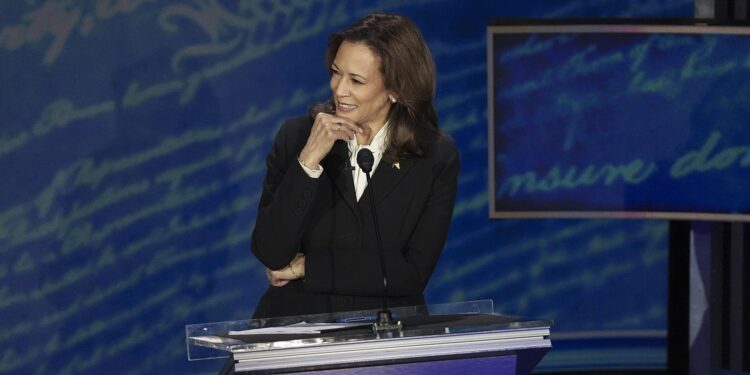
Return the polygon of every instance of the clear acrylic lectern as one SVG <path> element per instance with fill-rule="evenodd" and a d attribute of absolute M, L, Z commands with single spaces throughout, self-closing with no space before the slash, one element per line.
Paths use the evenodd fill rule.
<path fill-rule="evenodd" d="M 372 310 L 186 325 L 187 356 L 190 361 L 226 357 L 231 359 L 235 373 L 283 373 L 288 372 L 326 374 L 361 374 L 365 366 L 368 373 L 391 374 L 401 373 L 424 374 L 469 372 L 475 375 L 487 373 L 498 374 L 528 374 L 551 347 L 550 334 L 551 321 L 522 319 L 494 314 L 492 300 L 434 305 L 392 308 L 393 316 L 404 324 L 401 331 L 374 332 L 370 323 L 377 315 L 378 310 Z"/>

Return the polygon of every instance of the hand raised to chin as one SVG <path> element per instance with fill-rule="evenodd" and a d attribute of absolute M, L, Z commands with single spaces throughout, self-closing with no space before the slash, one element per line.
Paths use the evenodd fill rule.
<path fill-rule="evenodd" d="M 320 161 L 328 154 L 336 140 L 346 140 L 353 139 L 356 133 L 363 133 L 363 129 L 349 119 L 321 112 L 317 115 L 306 143 L 299 156 L 299 160 L 307 167 L 311 169 L 318 169 Z"/>

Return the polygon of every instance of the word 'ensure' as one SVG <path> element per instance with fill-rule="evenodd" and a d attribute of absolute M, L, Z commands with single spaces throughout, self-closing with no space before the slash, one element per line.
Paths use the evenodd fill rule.
<path fill-rule="evenodd" d="M 505 180 L 499 192 L 499 196 L 507 195 L 514 196 L 521 191 L 525 193 L 548 192 L 564 188 L 570 189 L 602 183 L 607 186 L 621 182 L 635 185 L 641 183 L 654 173 L 657 168 L 655 162 L 647 163 L 639 159 L 635 159 L 625 164 L 606 164 L 598 166 L 592 165 L 580 169 L 576 166 L 572 166 L 564 170 L 558 166 L 552 167 L 545 175 L 541 176 L 532 170 L 521 174 L 512 176 Z"/>

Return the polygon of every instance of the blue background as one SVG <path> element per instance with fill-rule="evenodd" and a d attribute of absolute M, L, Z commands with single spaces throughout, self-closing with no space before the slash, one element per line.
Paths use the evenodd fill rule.
<path fill-rule="evenodd" d="M 249 318 L 266 283 L 262 267 L 249 252 L 249 237 L 254 223 L 266 157 L 275 131 L 284 119 L 305 113 L 309 104 L 329 97 L 323 52 L 328 34 L 375 10 L 400 12 L 412 18 L 423 32 L 436 60 L 438 75 L 437 107 L 443 128 L 453 136 L 461 152 L 463 166 L 452 228 L 442 257 L 425 294 L 430 303 L 492 298 L 498 313 L 553 319 L 555 347 L 539 368 L 554 369 L 665 365 L 667 224 L 663 221 L 577 220 L 488 220 L 486 25 L 490 17 L 692 17 L 691 1 L 461 1 L 457 0 L 389 1 L 6 1 L 0 7 L 0 323 L 0 373 L 71 374 L 214 373 L 222 361 L 186 362 L 184 335 L 185 324 Z"/>

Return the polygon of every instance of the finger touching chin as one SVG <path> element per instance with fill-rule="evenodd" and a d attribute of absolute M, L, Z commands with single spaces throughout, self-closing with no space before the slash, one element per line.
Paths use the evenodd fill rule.
<path fill-rule="evenodd" d="M 346 113 L 342 113 L 341 111 L 337 111 L 336 113 L 336 117 L 337 117 L 348 120 L 354 122 L 355 122 L 355 117 L 351 115 Z"/>

